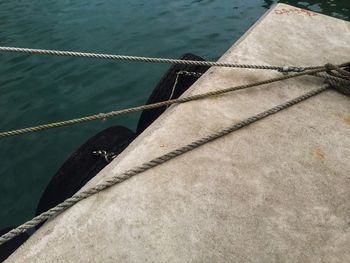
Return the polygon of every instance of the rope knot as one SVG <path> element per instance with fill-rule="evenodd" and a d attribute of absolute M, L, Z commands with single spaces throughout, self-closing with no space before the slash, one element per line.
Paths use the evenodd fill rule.
<path fill-rule="evenodd" d="M 326 81 L 332 88 L 336 90 L 345 95 L 350 96 L 350 72 L 335 65 L 328 63 L 324 65 L 325 70 L 326 68 L 326 73 L 329 75 Z"/>
<path fill-rule="evenodd" d="M 327 73 L 331 75 L 332 75 L 332 70 L 336 69 L 335 68 L 335 66 L 333 64 L 329 63 L 328 63 L 324 65 L 324 69 L 325 68 Z"/>

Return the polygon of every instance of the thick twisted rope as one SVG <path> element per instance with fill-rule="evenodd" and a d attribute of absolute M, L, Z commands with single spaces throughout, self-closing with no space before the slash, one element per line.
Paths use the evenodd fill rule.
<path fill-rule="evenodd" d="M 80 201 L 89 197 L 103 190 L 126 180 L 133 176 L 137 175 L 166 162 L 203 145 L 242 128 L 296 104 L 320 93 L 328 89 L 329 85 L 323 85 L 323 86 L 279 105 L 243 120 L 219 131 L 197 140 L 187 145 L 174 150 L 141 165 L 133 168 L 123 173 L 113 176 L 102 183 L 74 195 L 53 208 L 37 216 L 0 237 L 0 245 L 10 240 L 16 236 L 27 231 L 48 219 L 50 219 L 56 216 Z"/>
<path fill-rule="evenodd" d="M 340 68 L 340 67 L 330 64 L 326 64 L 325 66 L 327 74 L 321 73 L 316 73 L 312 75 L 319 77 L 320 77 L 326 80 L 327 84 L 328 83 L 334 88 L 345 95 L 350 96 L 350 72 Z"/>
<path fill-rule="evenodd" d="M 116 55 L 110 54 L 88 53 L 84 52 L 62 51 L 57 50 L 37 49 L 26 48 L 10 47 L 1 46 L 0 51 L 5 52 L 17 52 L 31 54 L 51 55 L 76 57 L 93 58 L 115 60 L 127 61 L 146 62 L 158 63 L 179 64 L 187 65 L 210 66 L 222 67 L 241 68 L 254 69 L 273 70 L 277 70 L 281 72 L 300 72 L 306 70 L 317 69 L 323 66 L 300 67 L 290 66 L 279 66 L 259 65 L 239 64 L 216 62 L 204 61 L 184 60 L 176 59 L 158 58 L 138 56 L 134 56 Z"/>
<path fill-rule="evenodd" d="M 343 69 L 338 66 L 328 63 L 325 66 L 326 70 L 327 68 L 327 73 L 333 74 L 332 73 L 331 71 L 334 70 L 338 72 L 338 76 L 343 76 L 345 78 L 350 79 L 350 72 Z"/>
<path fill-rule="evenodd" d="M 350 77 L 349 80 L 342 78 L 336 77 L 331 75 L 321 74 L 315 74 L 315 76 L 325 79 L 326 82 L 328 83 L 335 89 L 341 93 L 345 95 L 350 96 Z"/>
<path fill-rule="evenodd" d="M 173 104 L 184 103 L 190 101 L 197 100 L 226 93 L 240 90 L 262 85 L 273 83 L 279 81 L 302 76 L 306 75 L 315 74 L 326 70 L 324 66 L 323 68 L 287 75 L 286 75 L 257 82 L 228 88 L 187 97 L 169 100 L 152 104 L 144 105 L 131 108 L 124 109 L 116 111 L 112 111 L 107 113 L 101 113 L 84 117 L 78 118 L 46 124 L 3 132 L 0 132 L 0 138 L 8 137 L 27 133 L 34 132 L 71 125 L 102 119 L 104 119 L 124 114 L 146 110 L 166 106 Z"/>

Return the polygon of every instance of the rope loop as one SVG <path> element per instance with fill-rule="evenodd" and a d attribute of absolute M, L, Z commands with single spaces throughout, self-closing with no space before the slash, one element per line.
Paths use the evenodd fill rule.
<path fill-rule="evenodd" d="M 350 72 L 330 63 L 328 63 L 324 65 L 324 66 L 328 75 L 325 77 L 326 81 L 332 88 L 345 95 L 350 96 Z"/>
<path fill-rule="evenodd" d="M 325 69 L 326 69 L 326 73 L 330 74 L 334 68 L 334 65 L 330 64 L 332 63 L 328 63 L 324 65 Z"/>

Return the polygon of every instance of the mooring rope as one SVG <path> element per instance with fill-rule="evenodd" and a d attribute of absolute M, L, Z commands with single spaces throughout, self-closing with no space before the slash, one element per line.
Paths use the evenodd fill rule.
<path fill-rule="evenodd" d="M 319 77 L 320 77 L 324 79 L 334 88 L 345 95 L 350 96 L 350 72 L 343 69 L 337 66 L 330 64 L 326 64 L 325 66 L 327 74 L 321 73 L 316 73 L 312 75 Z M 332 71 L 337 71 L 335 72 Z"/>
<path fill-rule="evenodd" d="M 170 96 L 169 96 L 168 100 L 171 100 L 173 98 L 180 76 L 184 75 L 186 76 L 190 76 L 198 78 L 202 76 L 204 73 L 195 72 L 191 72 L 183 70 L 182 70 L 178 72 L 177 71 L 174 83 L 172 87 Z M 171 105 L 167 105 L 167 109 L 169 106 Z"/>
<path fill-rule="evenodd" d="M 246 64 L 225 63 L 221 62 L 203 61 L 185 60 L 177 59 L 159 58 L 139 56 L 114 55 L 112 54 L 95 53 L 79 52 L 54 50 L 40 49 L 24 48 L 12 47 L 0 46 L 0 52 L 16 52 L 30 54 L 50 55 L 75 57 L 92 58 L 115 60 L 126 61 L 147 62 L 158 63 L 177 64 L 188 65 L 224 67 L 239 68 L 253 69 L 272 70 L 276 70 L 280 72 L 301 72 L 305 70 L 310 70 L 322 68 L 324 66 L 309 66 L 305 67 L 287 66 L 254 65 Z"/>
<path fill-rule="evenodd" d="M 258 121 L 298 103 L 318 94 L 326 90 L 331 86 L 340 92 L 350 96 L 350 88 L 349 84 L 350 78 L 350 73 L 340 68 L 349 65 L 349 62 L 338 66 L 330 64 L 320 67 L 291 75 L 287 75 L 258 82 L 229 88 L 188 97 L 141 106 L 103 114 L 104 113 L 67 121 L 43 125 L 17 130 L 1 133 L 0 137 L 4 137 L 61 126 L 109 117 L 131 112 L 169 105 L 176 103 L 180 103 L 243 89 L 257 86 L 306 75 L 311 75 L 325 78 L 328 84 L 279 105 L 234 124 L 222 130 L 209 135 L 152 160 L 118 175 L 113 176 L 102 183 L 76 194 L 54 207 L 30 220 L 5 234 L 0 237 L 0 245 L 25 232 L 48 219 L 53 218 L 76 203 L 112 186 L 120 183 L 131 177 L 139 174 L 199 147 L 205 144 Z M 325 71 L 329 74 L 325 76 L 320 73 Z M 337 72 L 335 75 L 333 69 Z"/>
<path fill-rule="evenodd" d="M 49 210 L 37 216 L 0 237 L 0 245 L 29 230 L 41 223 L 56 216 L 80 201 L 114 185 L 118 184 L 132 177 L 164 163 L 181 155 L 219 138 L 249 125 L 269 116 L 301 102 L 322 92 L 328 89 L 330 85 L 326 84 L 321 87 L 288 101 L 260 113 L 238 122 L 228 127 L 200 139 L 196 140 L 189 144 L 167 153 L 141 165 L 133 168 L 123 173 L 116 175 L 93 187 L 76 194 Z"/>
<path fill-rule="evenodd" d="M 197 100 L 226 93 L 258 86 L 272 83 L 284 80 L 289 79 L 306 75 L 313 75 L 322 72 L 326 70 L 324 65 L 321 69 L 309 70 L 303 72 L 291 74 L 256 82 L 254 83 L 237 86 L 224 89 L 186 97 L 175 99 L 173 99 L 161 102 L 134 107 L 110 112 L 106 113 L 100 113 L 84 117 L 78 118 L 46 124 L 39 125 L 31 127 L 24 128 L 13 130 L 8 131 L 0 132 L 0 139 L 3 138 L 17 135 L 21 135 L 27 133 L 40 131 L 55 128 L 87 122 L 101 119 L 105 119 L 116 116 L 124 114 L 146 110 L 170 105 L 175 104 L 184 103 L 190 101 Z M 344 63 L 339 66 L 345 65 Z"/>

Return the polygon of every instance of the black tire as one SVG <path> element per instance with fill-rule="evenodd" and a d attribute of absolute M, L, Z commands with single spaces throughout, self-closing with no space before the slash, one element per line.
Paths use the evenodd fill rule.
<path fill-rule="evenodd" d="M 176 77 L 176 73 L 180 71 L 187 71 L 192 72 L 203 73 L 207 71 L 210 67 L 202 66 L 180 65 L 172 65 L 159 82 L 153 91 L 146 103 L 146 104 L 150 104 L 167 100 L 169 99 L 172 91 L 173 86 L 175 82 Z M 138 124 L 136 133 L 139 135 L 141 133 L 163 113 L 166 109 L 166 107 L 158 108 L 142 111 Z M 174 93 L 172 97 L 174 99 L 179 97 L 199 78 L 194 76 L 181 75 L 178 80 Z M 185 60 L 189 60 L 204 61 L 204 59 L 198 56 L 189 53 L 182 56 L 181 59 Z"/>
<path fill-rule="evenodd" d="M 109 163 L 103 157 L 93 154 L 93 151 L 99 150 L 103 150 L 117 154 L 121 153 L 134 139 L 136 136 L 134 132 L 122 126 L 114 126 L 104 130 L 92 137 L 77 150 L 70 157 L 61 167 L 49 183 L 41 197 L 36 211 L 36 215 L 40 214 L 57 205 L 73 195 Z"/>

